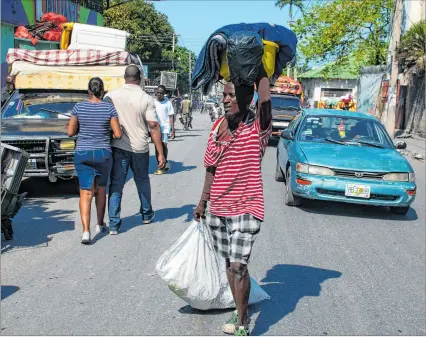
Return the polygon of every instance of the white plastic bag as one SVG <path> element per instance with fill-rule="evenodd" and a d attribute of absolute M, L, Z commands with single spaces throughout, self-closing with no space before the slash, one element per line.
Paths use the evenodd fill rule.
<path fill-rule="evenodd" d="M 165 281 L 173 292 L 192 306 L 204 310 L 209 309 L 210 303 L 215 300 L 220 291 L 220 277 L 217 256 L 214 249 L 210 229 L 203 223 L 194 221 L 187 229 L 173 246 L 162 255 L 156 265 L 156 269 L 161 278 Z"/>
<path fill-rule="evenodd" d="M 201 310 L 235 308 L 235 305 L 229 283 L 227 279 L 226 272 L 225 259 L 221 256 L 217 254 L 214 248 L 212 236 L 210 229 L 204 222 L 198 222 L 194 221 L 182 235 L 174 245 L 161 256 L 156 265 L 156 269 L 161 278 L 165 281 L 173 292 L 194 308 Z M 251 286 L 249 300 L 250 305 L 271 297 L 261 288 L 253 278 L 251 278 Z"/>

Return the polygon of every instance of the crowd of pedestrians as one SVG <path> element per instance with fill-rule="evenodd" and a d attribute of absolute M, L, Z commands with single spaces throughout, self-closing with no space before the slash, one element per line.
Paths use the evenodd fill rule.
<path fill-rule="evenodd" d="M 192 103 L 186 94 L 178 106 L 166 97 L 166 88 L 160 84 L 155 91 L 155 99 L 146 93 L 140 85 L 142 80 L 140 68 L 130 64 L 124 72 L 125 85 L 104 95 L 104 85 L 100 78 L 91 79 L 88 86 L 89 100 L 75 105 L 67 129 L 68 136 L 78 135 L 75 158 L 75 166 L 80 185 L 80 210 L 83 229 L 81 244 L 91 243 L 90 223 L 91 203 L 94 196 L 96 200 L 97 216 L 96 232 L 105 231 L 104 215 L 106 208 L 106 184 L 110 179 L 108 204 L 109 222 L 109 234 L 118 235 L 121 225 L 121 203 L 128 170 L 132 170 L 140 201 L 140 212 L 144 225 L 152 222 L 155 216 L 151 201 L 151 189 L 148 171 L 149 165 L 149 136 L 154 142 L 158 167 L 154 174 L 159 175 L 169 172 L 170 165 L 167 159 L 169 134 L 174 137 L 175 111 L 180 112 L 185 126 L 192 127 Z M 253 86 L 235 86 L 231 83 L 225 84 L 223 96 L 224 116 L 214 120 L 208 141 L 204 159 L 206 171 L 204 185 L 199 203 L 193 216 L 197 220 L 204 218 L 211 231 L 216 251 L 224 257 L 226 261 L 228 279 L 237 308 L 230 320 L 221 328 L 224 333 L 240 336 L 249 336 L 248 301 L 250 290 L 250 279 L 247 267 L 255 240 L 259 233 L 264 215 L 264 205 L 261 170 L 261 161 L 271 133 L 271 104 L 268 79 L 262 66 L 255 84 L 259 94 L 255 95 Z M 219 106 L 215 104 L 213 113 L 219 115 Z"/>

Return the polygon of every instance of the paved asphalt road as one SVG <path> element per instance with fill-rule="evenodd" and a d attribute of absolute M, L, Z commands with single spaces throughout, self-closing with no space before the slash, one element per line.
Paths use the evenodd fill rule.
<path fill-rule="evenodd" d="M 170 143 L 171 173 L 164 176 L 151 176 L 153 203 L 157 213 L 156 222 L 143 226 L 138 215 L 139 202 L 133 180 L 126 183 L 122 215 L 124 219 L 123 232 L 116 237 L 100 236 L 90 247 L 79 244 L 81 232 L 78 210 L 78 201 L 71 183 L 47 184 L 43 181 L 31 179 L 23 182 L 22 189 L 30 192 L 26 205 L 14 220 L 15 240 L 2 243 L 1 274 L 1 334 L 9 335 L 221 335 L 221 324 L 231 315 L 229 311 L 203 312 L 193 310 L 171 292 L 155 272 L 156 261 L 178 238 L 190 223 L 192 210 L 199 199 L 203 180 L 203 157 L 209 126 L 208 116 L 196 113 L 193 123 L 195 130 L 187 132 L 179 131 L 176 140 Z M 287 208 L 283 201 L 283 185 L 273 180 L 276 148 L 268 147 L 263 163 L 266 216 L 260 235 L 254 247 L 250 269 L 252 275 L 270 295 L 271 299 L 251 308 L 253 335 L 412 335 L 425 334 L 425 164 L 412 160 L 418 179 L 418 196 L 407 216 L 394 216 L 387 209 L 334 203 L 310 202 L 302 208 Z M 152 158 L 151 173 L 156 169 Z"/>

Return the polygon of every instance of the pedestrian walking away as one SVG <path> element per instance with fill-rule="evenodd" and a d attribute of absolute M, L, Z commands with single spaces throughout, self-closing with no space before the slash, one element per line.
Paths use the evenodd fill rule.
<path fill-rule="evenodd" d="M 165 98 L 166 88 L 163 84 L 157 87 L 155 95 L 156 95 L 155 105 L 156 107 L 157 120 L 160 125 L 162 137 L 162 146 L 164 155 L 166 162 L 166 166 L 162 169 L 157 169 L 154 174 L 159 175 L 166 173 L 170 170 L 170 164 L 167 159 L 168 153 L 168 136 L 170 132 L 174 135 L 174 115 L 175 113 L 172 104 L 166 96 Z M 157 162 L 159 153 L 156 151 Z"/>
<path fill-rule="evenodd" d="M 185 94 L 183 99 L 181 103 L 181 111 L 182 117 L 184 124 L 184 128 L 186 131 L 190 127 L 192 130 L 192 103 L 189 99 L 189 95 Z"/>
<path fill-rule="evenodd" d="M 111 172 L 109 194 L 109 203 L 108 207 L 110 223 L 110 235 L 118 234 L 121 224 L 121 206 L 123 190 L 129 168 L 132 170 L 141 205 L 140 210 L 144 224 L 150 223 L 155 215 L 151 203 L 151 189 L 148 171 L 149 165 L 149 131 L 158 154 L 158 169 L 164 169 L 165 161 L 161 136 L 161 130 L 157 119 L 154 98 L 143 91 L 140 85 L 142 79 L 140 69 L 134 65 L 129 65 L 125 71 L 125 85 L 121 88 L 110 91 L 107 95 L 107 99 L 110 99 L 116 108 L 123 131 L 122 138 L 113 140 L 112 145 L 113 166 Z"/>
<path fill-rule="evenodd" d="M 206 223 L 210 226 L 213 236 L 215 249 L 226 259 L 227 276 L 236 305 L 236 310 L 229 321 L 223 325 L 222 331 L 229 334 L 242 335 L 249 335 L 248 301 L 250 290 L 250 279 L 247 267 L 254 242 L 260 230 L 261 223 L 264 218 L 264 208 L 263 187 L 261 171 L 261 161 L 272 132 L 271 125 L 271 100 L 267 75 L 261 65 L 256 83 L 258 89 L 259 97 L 256 114 L 249 108 L 253 98 L 254 88 L 250 86 L 235 86 L 231 83 L 225 84 L 223 100 L 225 115 L 216 121 L 209 136 L 207 148 L 204 159 L 206 169 L 205 182 L 200 202 L 194 212 L 195 219 L 206 218 Z M 209 212 L 205 211 L 209 201 Z"/>
<path fill-rule="evenodd" d="M 111 130 L 115 139 L 119 139 L 122 135 L 117 113 L 114 107 L 111 103 L 103 102 L 102 98 L 104 94 L 104 84 L 100 78 L 92 78 L 89 82 L 88 88 L 89 96 L 89 100 L 75 105 L 71 113 L 71 117 L 67 129 L 67 134 L 71 137 L 78 134 L 74 160 L 80 187 L 80 200 L 79 205 L 83 230 L 83 234 L 81 239 L 81 243 L 86 244 L 91 242 L 90 224 L 91 206 L 93 197 L 95 197 L 97 212 L 97 219 L 96 232 L 104 231 L 106 227 L 104 219 L 106 204 L 106 186 L 111 168 L 112 164 L 111 141 Z"/>

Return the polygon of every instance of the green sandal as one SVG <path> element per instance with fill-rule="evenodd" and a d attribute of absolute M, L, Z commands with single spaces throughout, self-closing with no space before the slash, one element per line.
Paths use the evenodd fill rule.
<path fill-rule="evenodd" d="M 231 318 L 222 326 L 222 330 L 225 334 L 234 335 L 238 332 L 239 333 L 236 326 L 238 319 L 238 314 L 236 309 L 232 314 Z M 248 324 L 250 324 L 250 318 L 248 318 Z M 242 335 L 240 336 L 244 336 L 246 335 Z"/>

